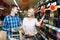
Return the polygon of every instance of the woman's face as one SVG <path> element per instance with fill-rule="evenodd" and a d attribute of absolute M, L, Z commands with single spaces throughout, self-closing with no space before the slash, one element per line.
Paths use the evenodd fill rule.
<path fill-rule="evenodd" d="M 27 16 L 30 17 L 32 16 L 32 12 L 29 12 L 28 10 Z"/>

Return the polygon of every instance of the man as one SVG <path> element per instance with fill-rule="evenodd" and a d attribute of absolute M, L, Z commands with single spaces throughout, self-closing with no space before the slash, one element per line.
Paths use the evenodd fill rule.
<path fill-rule="evenodd" d="M 13 28 L 16 28 L 20 26 L 20 20 L 19 16 L 15 15 L 16 13 L 17 15 L 18 9 L 16 5 L 12 5 L 11 7 L 11 11 L 9 15 L 5 17 L 4 21 L 3 22 L 2 29 L 5 31 L 7 31 L 7 36 L 8 40 L 10 40 L 12 34 L 19 34 L 19 32 L 15 32 L 17 31 Z M 14 40 L 19 40 L 19 37 L 14 37 Z"/>

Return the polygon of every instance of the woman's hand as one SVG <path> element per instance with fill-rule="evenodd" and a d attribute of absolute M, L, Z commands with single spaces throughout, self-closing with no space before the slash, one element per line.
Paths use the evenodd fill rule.
<path fill-rule="evenodd" d="M 14 30 L 12 27 L 11 32 L 16 32 L 15 29 Z"/>
<path fill-rule="evenodd" d="M 43 21 L 39 23 L 41 28 L 42 27 L 44 26 L 44 22 Z"/>

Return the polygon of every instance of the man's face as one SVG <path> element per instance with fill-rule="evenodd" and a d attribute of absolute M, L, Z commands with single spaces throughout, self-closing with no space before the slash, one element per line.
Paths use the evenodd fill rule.
<path fill-rule="evenodd" d="M 11 10 L 16 14 L 17 14 L 18 10 L 18 9 L 19 8 L 15 7 Z"/>

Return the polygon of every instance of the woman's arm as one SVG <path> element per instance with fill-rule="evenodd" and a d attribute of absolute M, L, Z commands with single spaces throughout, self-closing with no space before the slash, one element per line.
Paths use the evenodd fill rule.
<path fill-rule="evenodd" d="M 44 19 L 46 14 L 44 14 L 39 23 L 40 25 L 41 27 L 43 23 L 43 21 Z"/>
<path fill-rule="evenodd" d="M 45 17 L 45 13 L 39 22 L 38 21 L 36 18 L 36 26 L 41 26 L 42 22 L 43 24 L 43 20 Z"/>

